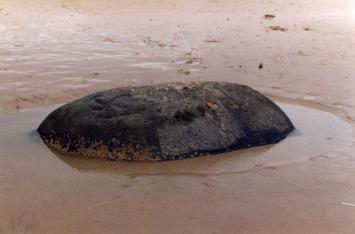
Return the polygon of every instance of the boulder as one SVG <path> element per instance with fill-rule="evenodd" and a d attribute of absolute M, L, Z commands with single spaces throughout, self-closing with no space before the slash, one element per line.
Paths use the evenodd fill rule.
<path fill-rule="evenodd" d="M 146 86 L 117 88 L 92 94 L 58 108 L 49 115 L 39 126 L 38 131 L 45 143 L 51 148 L 62 153 L 79 157 L 99 158 L 113 160 L 154 161 L 173 160 L 220 153 L 238 149 L 275 143 L 286 137 L 295 127 L 284 113 L 277 105 L 260 93 L 246 86 L 232 83 L 210 82 L 177 82 Z"/>

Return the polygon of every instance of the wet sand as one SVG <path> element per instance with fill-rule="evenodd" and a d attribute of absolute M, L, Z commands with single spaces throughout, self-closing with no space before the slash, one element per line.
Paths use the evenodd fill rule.
<path fill-rule="evenodd" d="M 13 232 L 18 233 L 38 233 L 50 231 L 52 233 L 115 233 L 119 230 L 124 233 L 234 233 L 238 231 L 245 233 L 302 233 L 306 231 L 312 233 L 351 233 L 355 226 L 355 212 L 352 206 L 355 191 L 354 160 L 342 152 L 352 144 L 352 128 L 348 123 L 330 113 L 310 108 L 280 103 L 298 129 L 278 144 L 237 151 L 218 155 L 171 162 L 149 163 L 115 162 L 77 159 L 55 154 L 46 147 L 34 130 L 51 109 L 37 109 L 9 115 L 0 119 L 0 146 L 2 150 L 0 159 L 1 197 L 0 210 L 1 230 L 5 233 Z"/>
<path fill-rule="evenodd" d="M 351 1 L 284 1 L 278 0 L 262 3 L 258 1 L 197 1 L 193 3 L 185 1 L 138 1 L 131 3 L 116 1 L 45 1 L 0 1 L 0 126 L 0 233 L 252 233 L 355 233 L 355 140 L 353 134 L 355 126 L 355 38 L 355 3 Z M 74 159 L 52 153 L 46 148 L 33 131 L 55 104 L 66 102 L 92 92 L 123 85 L 138 85 L 183 80 L 207 80 L 235 82 L 249 85 L 275 100 L 282 101 L 281 106 L 295 123 L 297 131 L 279 144 L 183 161 L 157 163 L 113 163 L 101 161 Z M 267 13 L 276 17 L 264 17 Z"/>

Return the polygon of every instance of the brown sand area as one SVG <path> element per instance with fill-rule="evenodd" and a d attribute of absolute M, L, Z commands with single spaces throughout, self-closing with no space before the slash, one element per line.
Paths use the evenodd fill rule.
<path fill-rule="evenodd" d="M 350 0 L 250 1 L 199 0 L 195 1 L 142 0 L 134 1 L 94 0 L 12 1 L 0 0 L 0 233 L 348 233 L 355 234 L 355 139 L 353 133 L 355 125 L 355 2 Z M 279 103 L 294 122 L 298 130 L 279 144 L 189 160 L 153 164 L 111 163 L 102 161 L 74 159 L 53 154 L 39 140 L 33 131 L 47 114 L 58 104 L 67 102 L 96 91 L 119 86 L 151 84 L 186 80 L 203 80 L 235 82 L 251 86 Z"/>

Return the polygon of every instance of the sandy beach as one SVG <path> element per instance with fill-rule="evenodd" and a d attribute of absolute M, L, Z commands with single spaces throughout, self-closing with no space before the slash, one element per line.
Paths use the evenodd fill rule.
<path fill-rule="evenodd" d="M 355 233 L 355 118 L 355 2 L 350 0 L 338 1 L 327 0 L 297 1 L 225 1 L 221 0 L 175 1 L 168 0 L 150 1 L 66 1 L 62 0 L 44 1 L 0 1 L 0 148 L 0 233 L 329 233 Z M 152 163 L 133 163 L 75 159 L 52 153 L 41 141 L 35 131 L 42 120 L 58 105 L 107 88 L 192 80 L 225 81 L 249 85 L 278 103 L 295 124 L 296 132 L 278 144 L 205 157 L 172 162 Z"/>

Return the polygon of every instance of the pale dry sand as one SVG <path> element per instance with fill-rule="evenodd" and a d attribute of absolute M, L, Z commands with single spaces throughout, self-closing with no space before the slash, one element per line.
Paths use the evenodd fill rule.
<path fill-rule="evenodd" d="M 350 233 L 355 233 L 355 151 L 353 131 L 355 127 L 355 2 L 350 0 L 338 1 L 281 1 L 220 1 L 216 0 L 180 1 L 87 1 L 12 1 L 0 0 L 0 114 L 4 116 L 0 122 L 0 233 Z M 280 145 L 233 153 L 226 155 L 154 165 L 121 163 L 111 166 L 104 162 L 81 161 L 55 156 L 29 134 L 49 112 L 48 108 L 7 115 L 28 108 L 49 106 L 69 101 L 95 91 L 126 85 L 138 85 L 181 80 L 207 80 L 235 82 L 249 85 L 276 100 L 309 107 L 283 105 L 297 122 L 298 131 Z M 264 18 L 267 13 L 276 16 Z"/>

